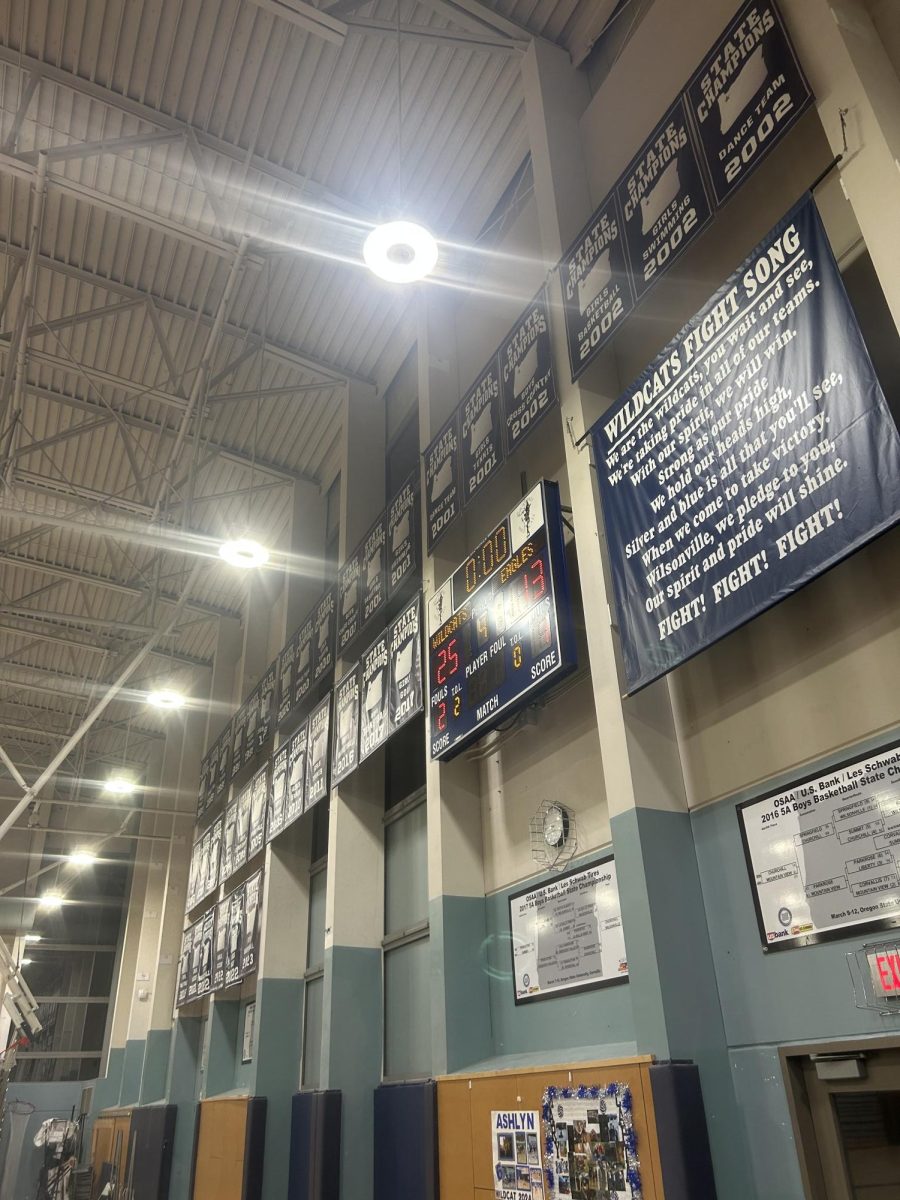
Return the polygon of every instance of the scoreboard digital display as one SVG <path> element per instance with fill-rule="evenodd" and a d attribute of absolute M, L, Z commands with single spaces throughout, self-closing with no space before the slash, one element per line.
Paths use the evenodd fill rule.
<path fill-rule="evenodd" d="M 435 759 L 449 758 L 479 738 L 540 691 L 556 682 L 576 665 L 558 486 L 545 480 L 540 482 L 468 557 L 428 601 L 429 710 L 431 757 Z"/>

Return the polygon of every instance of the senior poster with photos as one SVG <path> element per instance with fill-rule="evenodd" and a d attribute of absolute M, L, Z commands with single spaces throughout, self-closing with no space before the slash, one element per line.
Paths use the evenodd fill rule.
<path fill-rule="evenodd" d="M 551 1089 L 545 1094 L 544 1127 L 548 1155 L 547 1168 L 548 1180 L 553 1180 L 547 1200 L 634 1200 L 641 1195 L 640 1178 L 631 1115 L 629 1089 L 622 1085 L 611 1085 L 605 1088 Z"/>
<path fill-rule="evenodd" d="M 541 1154 L 541 1128 L 540 1113 L 536 1111 L 505 1110 L 491 1112 L 492 1156 L 494 1168 L 494 1200 L 545 1200 L 545 1182 Z"/>

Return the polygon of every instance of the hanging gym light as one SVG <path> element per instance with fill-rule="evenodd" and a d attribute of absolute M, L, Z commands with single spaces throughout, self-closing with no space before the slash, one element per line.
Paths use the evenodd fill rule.
<path fill-rule="evenodd" d="M 365 240 L 363 251 L 364 260 L 373 273 L 389 282 L 408 283 L 423 279 L 433 270 L 438 258 L 438 245 L 431 233 L 422 226 L 408 221 L 398 220 L 385 223 L 372 230 Z"/>

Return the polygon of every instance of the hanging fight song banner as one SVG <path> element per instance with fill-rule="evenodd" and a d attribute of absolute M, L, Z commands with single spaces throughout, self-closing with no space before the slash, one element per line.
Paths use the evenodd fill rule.
<path fill-rule="evenodd" d="M 811 196 L 792 209 L 591 430 L 613 574 L 628 693 L 637 690 L 795 591 L 900 519 L 900 442 Z"/>

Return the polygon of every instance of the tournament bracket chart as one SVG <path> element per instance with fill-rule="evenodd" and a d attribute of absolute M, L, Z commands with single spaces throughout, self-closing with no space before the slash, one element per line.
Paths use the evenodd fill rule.
<path fill-rule="evenodd" d="M 465 560 L 429 601 L 428 617 L 430 745 L 433 759 L 449 757 L 482 735 L 530 695 L 550 685 L 576 664 L 571 620 L 558 489 L 555 483 L 541 481 Z"/>

